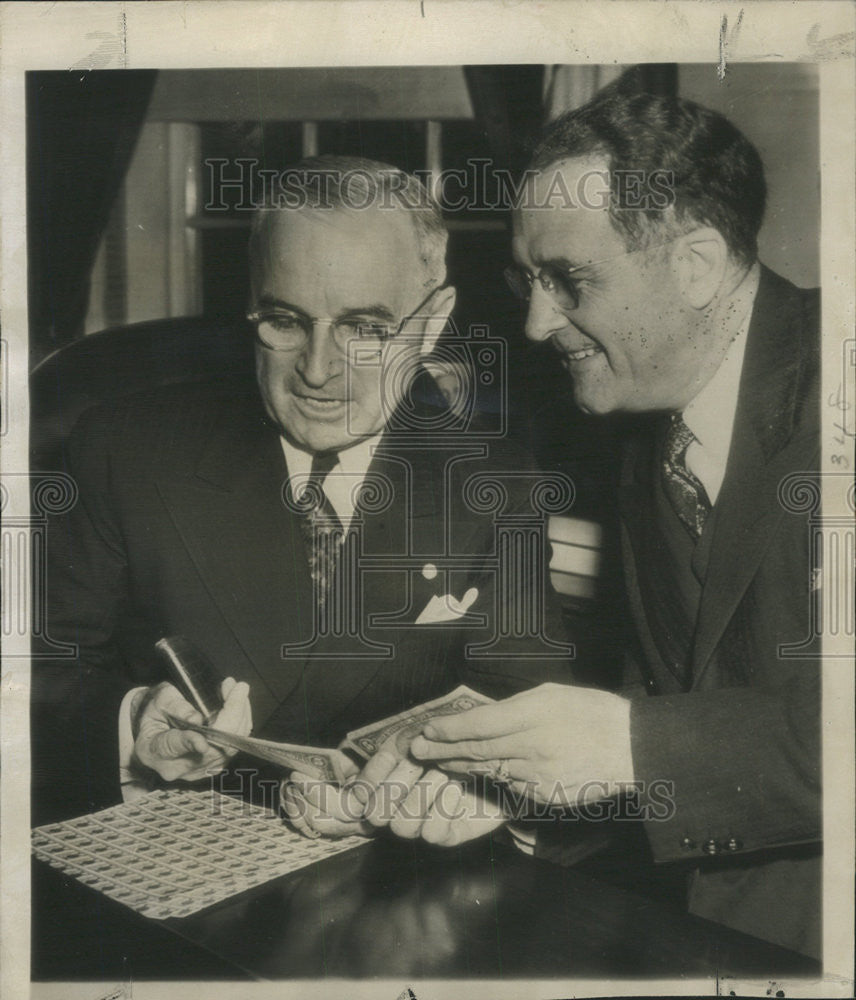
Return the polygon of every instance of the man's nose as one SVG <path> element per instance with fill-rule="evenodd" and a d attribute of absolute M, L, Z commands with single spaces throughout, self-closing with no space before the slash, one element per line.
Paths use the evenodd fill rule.
<path fill-rule="evenodd" d="M 550 295 L 541 287 L 537 279 L 533 284 L 525 326 L 526 336 L 531 340 L 538 342 L 546 340 L 552 335 L 561 331 L 568 326 L 568 319 L 560 310 Z"/>
<path fill-rule="evenodd" d="M 305 382 L 314 387 L 321 387 L 338 372 L 342 360 L 334 341 L 331 321 L 318 319 L 313 321 L 305 346 L 296 365 L 298 371 Z"/>

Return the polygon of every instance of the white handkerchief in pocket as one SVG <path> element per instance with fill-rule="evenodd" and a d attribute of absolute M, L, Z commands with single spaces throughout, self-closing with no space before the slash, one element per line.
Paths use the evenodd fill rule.
<path fill-rule="evenodd" d="M 457 620 L 464 616 L 477 598 L 479 593 L 477 588 L 469 588 L 459 602 L 452 594 L 434 595 L 421 612 L 414 623 L 419 625 L 444 623 Z"/>

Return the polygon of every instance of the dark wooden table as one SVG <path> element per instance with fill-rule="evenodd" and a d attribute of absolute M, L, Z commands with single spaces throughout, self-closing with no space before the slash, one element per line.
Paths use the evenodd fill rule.
<path fill-rule="evenodd" d="M 486 839 L 452 851 L 391 839 L 382 839 L 268 884 L 188 918 L 159 923 L 140 917 L 36 861 L 33 890 L 33 980 L 142 979 L 328 978 L 405 977 L 409 979 L 545 979 L 589 977 L 776 976 L 817 975 L 818 965 L 806 958 L 681 912 L 679 908 L 607 882 L 590 866 L 563 868 L 527 857 L 511 847 Z"/>

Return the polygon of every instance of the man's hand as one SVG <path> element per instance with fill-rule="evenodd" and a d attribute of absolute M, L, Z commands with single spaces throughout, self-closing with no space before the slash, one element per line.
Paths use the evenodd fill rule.
<path fill-rule="evenodd" d="M 171 727 L 166 717 L 170 715 L 200 724 L 203 720 L 199 712 L 170 683 L 163 683 L 141 694 L 130 707 L 135 735 L 134 754 L 140 763 L 156 772 L 166 781 L 196 781 L 221 771 L 235 751 L 218 749 L 210 745 L 202 734 Z M 213 726 L 237 735 L 248 736 L 253 728 L 248 684 L 227 677 L 220 686 L 225 705 L 212 722 Z"/>
<path fill-rule="evenodd" d="M 453 847 L 485 835 L 507 822 L 499 803 L 458 781 L 450 780 L 438 770 L 430 769 L 416 785 L 390 824 L 391 831 L 407 839 L 418 837 L 437 846 Z M 428 794 L 423 794 L 419 787 L 424 785 Z"/>
<path fill-rule="evenodd" d="M 332 759 L 339 785 L 325 783 L 300 772 L 294 772 L 281 786 L 281 802 L 286 816 L 295 828 L 309 837 L 327 836 L 372 835 L 377 829 L 391 824 L 416 783 L 425 770 L 422 765 L 404 758 L 392 748 L 381 748 L 361 769 L 341 751 Z"/>
<path fill-rule="evenodd" d="M 338 754 L 333 762 L 340 785 L 321 782 L 307 775 L 295 772 L 281 785 L 281 803 L 287 818 L 298 831 L 309 837 L 343 837 L 357 834 L 367 836 L 388 825 L 395 835 L 407 839 L 420 837 L 428 842 L 443 846 L 454 846 L 483 835 L 502 825 L 506 821 L 500 806 L 435 769 L 425 770 L 422 766 L 386 750 L 381 750 L 367 762 L 362 771 L 344 754 Z"/>
<path fill-rule="evenodd" d="M 460 773 L 485 774 L 503 779 L 513 790 L 526 793 L 538 802 L 569 806 L 580 805 L 617 794 L 634 780 L 630 743 L 630 701 L 600 690 L 552 684 L 545 684 L 494 704 L 481 706 L 462 713 L 433 719 L 411 745 L 411 753 L 417 758 L 434 762 L 445 770 Z"/>
<path fill-rule="evenodd" d="M 364 803 L 354 795 L 353 786 L 360 775 L 359 766 L 343 753 L 337 752 L 330 757 L 339 784 L 324 782 L 312 776 L 296 771 L 280 784 L 280 803 L 286 817 L 294 828 L 307 837 L 342 837 L 354 835 L 370 835 L 374 829 L 363 817 Z"/>

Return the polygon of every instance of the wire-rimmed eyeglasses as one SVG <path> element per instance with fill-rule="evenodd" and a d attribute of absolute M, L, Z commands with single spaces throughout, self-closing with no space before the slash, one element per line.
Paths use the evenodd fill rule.
<path fill-rule="evenodd" d="M 354 313 L 349 313 L 338 318 L 314 317 L 300 311 L 277 306 L 252 311 L 247 314 L 248 321 L 254 325 L 257 340 L 265 347 L 275 351 L 291 351 L 300 349 L 307 343 L 314 328 L 319 325 L 329 326 L 335 345 L 341 353 L 347 354 L 349 344 L 355 342 L 378 348 L 399 335 L 406 324 L 415 318 L 427 305 L 440 288 L 436 286 L 415 309 L 401 320 L 395 321 L 383 316 Z"/>
<path fill-rule="evenodd" d="M 580 306 L 580 290 L 578 282 L 572 276 L 577 272 L 614 261 L 643 251 L 657 249 L 675 240 L 668 240 L 652 246 L 641 247 L 605 258 L 570 267 L 547 262 L 534 274 L 529 270 L 516 265 L 505 268 L 503 274 L 511 290 L 522 302 L 530 301 L 533 284 L 537 280 L 545 292 L 552 297 L 561 310 L 572 311 Z"/>

